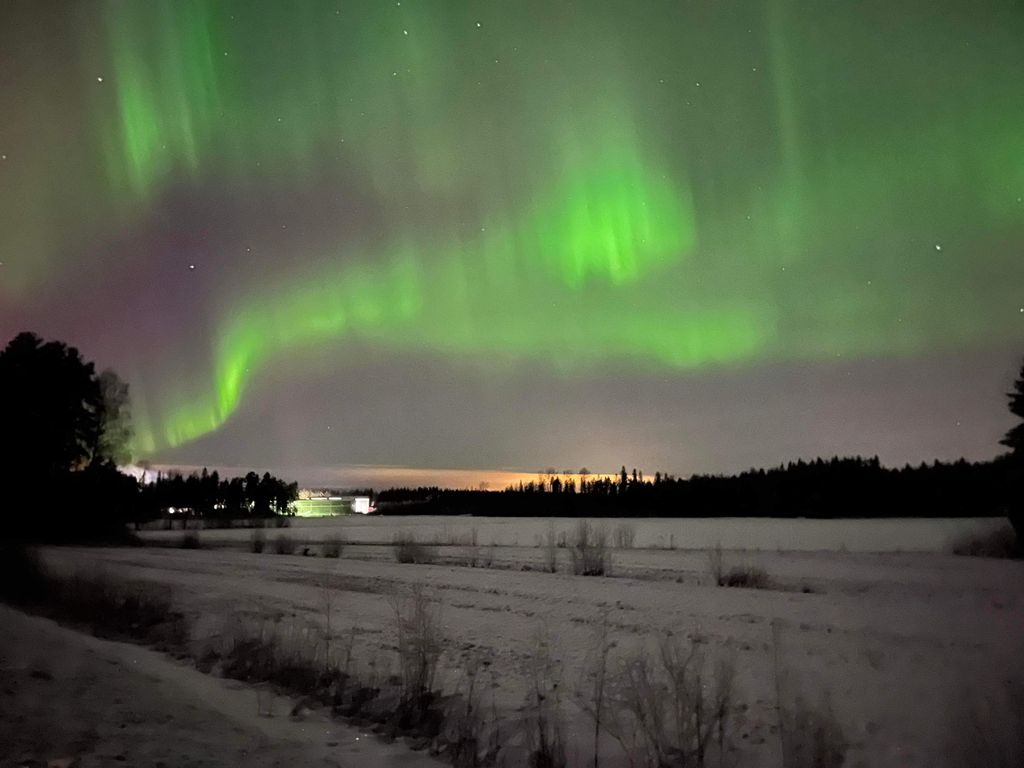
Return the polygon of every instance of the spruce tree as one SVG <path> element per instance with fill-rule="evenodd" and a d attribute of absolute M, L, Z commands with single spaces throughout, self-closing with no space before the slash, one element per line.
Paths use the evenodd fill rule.
<path fill-rule="evenodd" d="M 1007 490 L 1009 495 L 1008 504 L 1008 516 L 1017 536 L 1019 555 L 1024 549 L 1024 363 L 1015 384 L 1013 391 L 1008 394 L 1010 412 L 1022 420 L 1009 430 L 1001 441 L 1001 444 L 1011 449 L 1007 464 L 1008 472 Z"/>
<path fill-rule="evenodd" d="M 1014 385 L 1014 391 L 1008 393 L 1010 411 L 1022 421 L 1009 430 L 1001 441 L 1002 445 L 1009 447 L 1017 459 L 1024 459 L 1024 365 L 1022 365 L 1020 374 Z"/>

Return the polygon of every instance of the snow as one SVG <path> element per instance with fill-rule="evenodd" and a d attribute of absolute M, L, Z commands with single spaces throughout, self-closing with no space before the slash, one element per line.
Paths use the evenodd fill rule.
<path fill-rule="evenodd" d="M 563 703 L 572 766 L 589 763 L 592 726 L 572 701 L 584 681 L 600 623 L 606 615 L 619 654 L 667 633 L 704 638 L 711 653 L 735 660 L 742 713 L 735 732 L 742 766 L 780 766 L 779 705 L 789 707 L 798 697 L 817 707 L 826 695 L 850 745 L 846 766 L 943 766 L 965 713 L 976 709 L 999 710 L 1004 682 L 1024 683 L 1024 563 L 959 557 L 943 552 L 950 538 L 966 530 L 983 530 L 999 521 L 851 521 L 637 520 L 637 544 L 675 534 L 679 548 L 723 542 L 726 565 L 752 565 L 765 569 L 777 588 L 764 591 L 716 587 L 709 576 L 707 550 L 633 549 L 615 551 L 612 578 L 578 577 L 565 573 L 569 554 L 559 549 L 562 573 L 540 572 L 546 550 L 532 545 L 547 532 L 546 520 L 348 518 L 280 531 L 298 539 L 316 540 L 340 530 L 349 541 L 389 541 L 394 530 L 412 531 L 426 540 L 458 540 L 476 528 L 480 547 L 437 546 L 442 565 L 396 564 L 389 547 L 378 544 L 346 545 L 339 560 L 243 552 L 250 531 L 204 531 L 204 547 L 214 539 L 231 548 L 188 550 L 166 547 L 47 550 L 47 561 L 61 570 L 99 569 L 114 577 L 169 585 L 181 607 L 194 619 L 198 638 L 214 638 L 237 618 L 323 626 L 326 599 L 332 602 L 332 631 L 341 636 L 355 627 L 357 665 L 391 665 L 396 638 L 390 597 L 421 583 L 442 606 L 447 648 L 442 664 L 447 685 L 454 688 L 471 656 L 488 661 L 487 709 L 511 720 L 523 703 L 538 631 L 548 637 L 562 676 Z M 494 569 L 451 565 L 473 555 L 494 557 Z M 600 763 L 606 768 L 627 765 L 610 740 Z M 762 549 L 730 549 L 758 542 Z M 491 540 L 520 545 L 489 547 Z M 569 531 L 576 521 L 556 521 Z"/>
<path fill-rule="evenodd" d="M 849 519 L 727 518 L 612 518 L 593 522 L 606 525 L 612 533 L 621 524 L 635 527 L 637 548 L 707 549 L 718 544 L 727 549 L 804 551 L 843 550 L 854 552 L 947 552 L 953 539 L 964 533 L 986 532 L 1006 523 L 1003 518 L 951 518 Z M 422 542 L 441 543 L 469 540 L 475 530 L 479 545 L 535 546 L 543 542 L 551 525 L 570 536 L 577 522 L 573 519 L 419 516 L 342 516 L 323 518 L 290 518 L 290 528 L 280 531 L 298 539 L 315 541 L 338 535 L 349 542 L 390 543 L 396 533 L 410 533 Z M 209 544 L 241 543 L 250 540 L 250 529 L 208 529 L 203 540 Z M 142 532 L 143 538 L 157 542 L 180 539 L 180 531 L 151 530 Z M 268 538 L 275 535 L 275 529 L 267 528 Z"/>

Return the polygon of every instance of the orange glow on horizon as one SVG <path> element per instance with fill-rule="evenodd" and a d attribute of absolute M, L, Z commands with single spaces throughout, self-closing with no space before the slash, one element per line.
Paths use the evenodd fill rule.
<path fill-rule="evenodd" d="M 209 471 L 217 470 L 222 477 L 243 476 L 251 470 L 263 474 L 266 470 L 283 479 L 297 481 L 302 488 L 353 488 L 370 487 L 378 490 L 395 487 L 438 487 L 459 489 L 500 490 L 523 483 L 536 482 L 551 475 L 544 471 L 527 471 L 507 469 L 430 468 L 372 465 L 348 465 L 344 467 L 258 468 L 219 466 L 208 466 Z M 201 471 L 204 467 L 196 465 L 152 465 L 152 471 L 188 474 Z M 564 482 L 569 478 L 578 485 L 582 476 L 578 472 L 568 473 L 557 472 L 557 476 Z M 586 475 L 589 479 L 618 477 L 618 473 L 593 472 Z"/>

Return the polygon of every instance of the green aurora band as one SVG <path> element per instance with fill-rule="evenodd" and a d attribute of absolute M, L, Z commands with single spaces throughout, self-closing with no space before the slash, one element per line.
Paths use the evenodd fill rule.
<path fill-rule="evenodd" d="M 138 450 L 145 454 L 177 446 L 217 429 L 235 412 L 260 370 L 349 339 L 389 350 L 477 360 L 542 363 L 566 374 L 610 363 L 673 370 L 761 361 L 914 354 L 1024 338 L 1019 312 L 1024 282 L 1024 12 L 1009 3 L 925 3 L 802 4 L 792 0 L 724 3 L 678 2 L 279 2 L 183 0 L 127 3 L 110 0 L 84 29 L 91 71 L 109 72 L 104 90 L 87 104 L 104 187 L 91 208 L 126 227 L 157 210 L 168 187 L 221 185 L 228 195 L 268 185 L 292 190 L 327 178 L 359 190 L 380 227 L 373 234 L 339 231 L 300 254 L 282 254 L 282 275 L 225 286 L 204 378 L 180 380 L 171 374 L 138 383 Z M 7 289 L 16 300 L 51 267 L 43 253 L 27 261 Z M 46 242 L 40 222 L 26 221 L 16 242 Z"/>

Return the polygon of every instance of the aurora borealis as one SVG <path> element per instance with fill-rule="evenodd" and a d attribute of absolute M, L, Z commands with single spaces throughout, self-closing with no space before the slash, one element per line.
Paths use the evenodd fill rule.
<path fill-rule="evenodd" d="M 797 0 L 372 2 L 217 0 L 4 3 L 0 20 L 0 327 L 6 339 L 26 327 L 68 340 L 131 382 L 140 456 L 194 463 L 283 465 L 389 463 L 423 466 L 614 467 L 623 460 L 679 472 L 731 469 L 802 455 L 863 452 L 896 462 L 996 452 L 1007 377 L 1024 351 L 1024 9 L 1015 2 L 804 3 Z"/>

